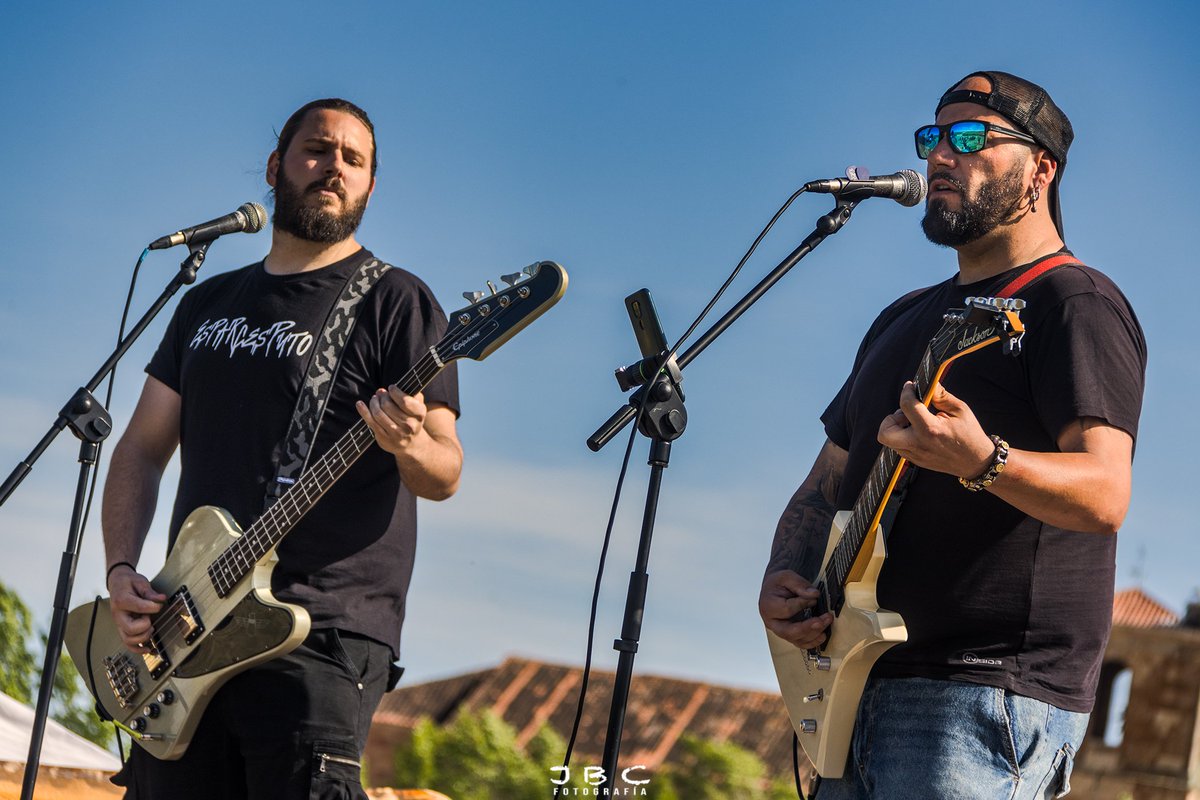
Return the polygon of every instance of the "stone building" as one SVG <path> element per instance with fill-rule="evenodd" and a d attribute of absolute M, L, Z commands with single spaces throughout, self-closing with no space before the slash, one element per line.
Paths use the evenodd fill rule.
<path fill-rule="evenodd" d="M 1191 603 L 1183 620 L 1137 588 L 1118 593 L 1114 601 L 1113 628 L 1100 678 L 1096 706 L 1071 779 L 1073 800 L 1200 800 L 1200 730 L 1196 724 L 1200 705 L 1200 603 Z"/>

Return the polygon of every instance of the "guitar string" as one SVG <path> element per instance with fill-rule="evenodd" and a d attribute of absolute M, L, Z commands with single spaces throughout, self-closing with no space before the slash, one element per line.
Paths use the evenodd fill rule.
<path fill-rule="evenodd" d="M 852 507 L 851 518 L 830 560 L 830 564 L 834 567 L 832 575 L 825 574 L 827 586 L 831 581 L 840 587 L 844 585 L 864 543 L 868 532 L 863 530 L 872 519 L 900 460 L 895 451 L 885 447 L 875 461 L 865 484 Z M 934 355 L 935 350 L 941 350 L 961 327 L 961 322 L 946 325 L 934 336 L 921 359 L 915 380 L 918 396 L 924 395 L 932 378 Z"/>
<path fill-rule="evenodd" d="M 244 571 L 228 585 L 230 590 L 256 567 L 259 560 L 269 552 L 320 498 L 374 442 L 374 435 L 360 418 L 303 476 L 240 536 L 210 563 L 206 573 L 210 579 L 205 586 L 193 593 L 188 593 L 193 606 L 207 604 L 220 596 L 211 570 L 220 561 L 237 563 Z M 413 379 L 408 385 L 420 391 L 441 371 L 447 362 L 434 354 L 442 344 L 453 338 L 468 336 L 488 323 L 502 318 L 517 305 L 529 300 L 515 294 L 508 306 L 500 306 L 487 315 L 480 315 L 452 336 L 446 336 L 420 359 L 395 385 Z M 179 614 L 188 610 L 188 601 L 180 597 L 154 615 L 151 631 L 159 646 L 152 653 L 161 655 L 184 640 L 195 629 Z M 281 534 L 275 542 L 269 543 L 261 555 L 249 562 L 239 561 L 230 552 L 237 551 L 243 558 L 265 534 Z M 299 512 L 293 520 L 287 522 L 283 512 L 285 500 L 290 502 L 294 510 Z M 317 474 L 318 468 L 328 471 L 325 489 L 319 489 L 320 480 L 307 480 Z M 304 505 L 291 498 L 295 490 L 304 486 Z M 114 660 L 123 656 L 148 655 L 122 650 L 110 655 Z M 320 490 L 315 497 L 309 497 L 307 483 L 318 483 L 314 488 Z M 159 629 L 157 622 L 166 615 L 166 629 Z M 334 455 L 342 463 L 336 469 L 332 464 Z M 272 525 L 283 530 L 269 531 Z M 366 433 L 364 441 L 356 441 Z M 281 516 L 285 523 L 280 526 Z"/>

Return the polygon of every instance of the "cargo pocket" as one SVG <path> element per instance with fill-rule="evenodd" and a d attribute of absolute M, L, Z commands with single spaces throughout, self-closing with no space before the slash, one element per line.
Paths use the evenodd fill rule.
<path fill-rule="evenodd" d="M 318 741 L 313 743 L 310 791 L 309 800 L 366 800 L 367 796 L 361 784 L 361 762 L 351 743 L 328 741 Z"/>
<path fill-rule="evenodd" d="M 1070 791 L 1070 777 L 1072 772 L 1075 749 L 1070 743 L 1065 743 L 1056 754 L 1050 770 L 1036 796 L 1049 800 L 1054 800 L 1065 797 Z"/>

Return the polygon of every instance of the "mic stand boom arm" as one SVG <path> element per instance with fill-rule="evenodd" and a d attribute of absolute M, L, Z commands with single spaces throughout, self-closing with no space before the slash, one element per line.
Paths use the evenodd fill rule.
<path fill-rule="evenodd" d="M 211 241 L 189 246 L 190 254 L 182 263 L 178 272 L 155 302 L 117 347 L 87 385 L 79 389 L 62 409 L 53 425 L 27 458 L 18 464 L 0 489 L 0 506 L 4 503 L 31 470 L 33 464 L 63 429 L 69 427 L 80 442 L 79 462 L 81 466 L 73 506 L 66 548 L 62 554 L 50 628 L 48 633 L 30 744 L 24 772 L 21 799 L 32 800 L 53 686 L 62 648 L 68 609 L 81 547 L 86 496 L 93 471 L 98 461 L 102 443 L 112 430 L 111 417 L 92 394 L 158 313 L 181 287 L 193 283 L 210 245 Z"/>
<path fill-rule="evenodd" d="M 649 461 L 650 472 L 636 562 L 629 581 L 621 637 L 613 642 L 618 658 L 602 760 L 602 788 L 614 788 L 619 764 L 619 753 L 632 677 L 634 657 L 638 649 L 648 583 L 649 552 L 655 522 L 663 472 L 669 464 L 671 442 L 683 434 L 687 420 L 678 370 L 667 368 L 670 354 L 666 354 L 664 365 L 650 381 L 633 393 L 628 404 L 619 410 L 586 441 L 590 449 L 598 451 L 638 414 L 639 407 L 645 402 L 639 429 L 651 442 Z M 787 257 L 691 346 L 677 361 L 681 371 L 797 263 L 828 236 L 838 231 L 849 219 L 854 208 L 862 199 L 837 198 L 836 208 L 818 219 L 815 230 Z"/>
<path fill-rule="evenodd" d="M 813 232 L 795 249 L 678 358 L 678 366 L 681 371 L 716 339 L 794 266 L 826 238 L 840 230 L 849 219 L 854 209 L 862 198 L 848 199 L 838 197 L 836 207 L 827 214 L 819 218 Z M 617 411 L 587 439 L 587 446 L 593 451 L 598 452 L 636 416 L 640 394 L 635 392 L 628 403 Z"/>

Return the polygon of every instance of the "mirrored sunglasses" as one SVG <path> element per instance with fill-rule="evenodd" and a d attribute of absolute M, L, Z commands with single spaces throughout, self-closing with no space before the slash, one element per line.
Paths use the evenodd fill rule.
<path fill-rule="evenodd" d="M 920 159 L 925 160 L 945 135 L 952 150 L 960 154 L 968 154 L 978 152 L 987 146 L 988 132 L 995 131 L 1036 145 L 1037 141 L 1027 134 L 984 121 L 967 120 L 941 125 L 928 125 L 918 129 L 914 134 L 917 154 Z"/>

